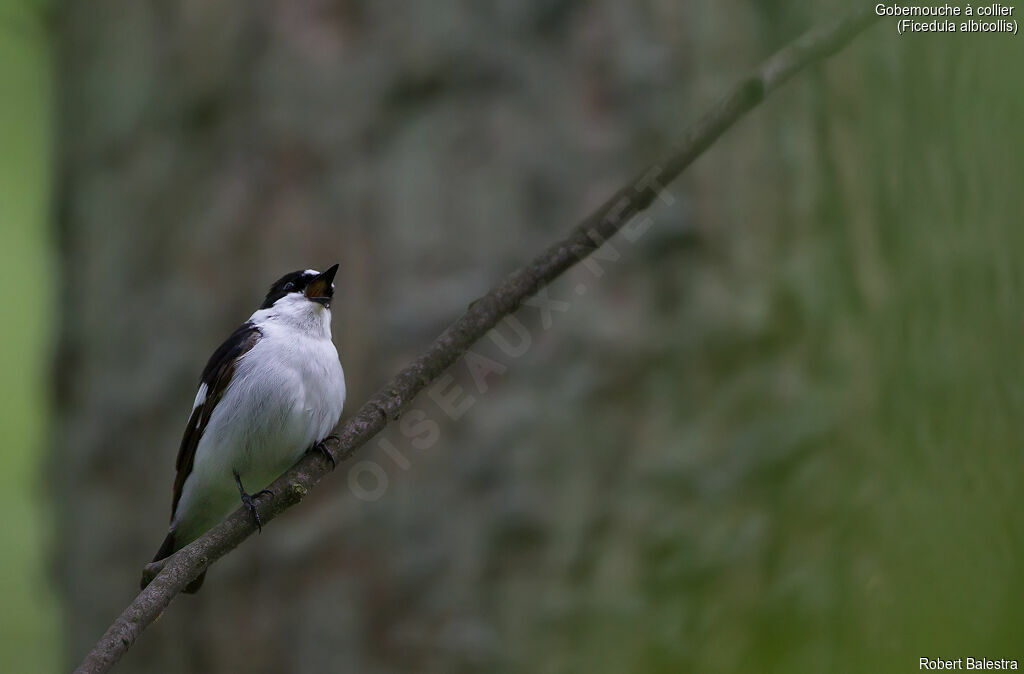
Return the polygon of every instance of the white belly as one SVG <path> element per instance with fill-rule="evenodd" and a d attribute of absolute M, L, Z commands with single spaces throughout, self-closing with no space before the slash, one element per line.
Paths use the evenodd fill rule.
<path fill-rule="evenodd" d="M 210 421 L 197 447 L 193 469 L 185 482 L 173 525 L 179 540 L 192 540 L 236 508 L 240 501 L 233 474 L 237 471 L 247 492 L 254 493 L 264 488 L 298 460 L 313 444 L 326 437 L 339 420 L 345 399 L 344 374 L 335 348 L 330 339 L 314 339 L 287 329 L 263 329 L 264 337 L 240 359 L 231 382 L 211 415 Z"/>

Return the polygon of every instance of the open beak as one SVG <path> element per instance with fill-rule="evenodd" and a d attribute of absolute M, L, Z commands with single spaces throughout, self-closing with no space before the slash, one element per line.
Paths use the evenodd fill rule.
<path fill-rule="evenodd" d="M 305 292 L 307 298 L 328 308 L 333 297 L 333 281 L 339 265 L 335 264 L 308 283 Z"/>

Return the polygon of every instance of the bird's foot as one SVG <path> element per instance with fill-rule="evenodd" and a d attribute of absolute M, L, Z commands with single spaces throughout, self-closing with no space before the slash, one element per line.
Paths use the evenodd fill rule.
<path fill-rule="evenodd" d="M 328 442 L 340 444 L 339 438 L 335 435 L 330 435 L 314 445 L 310 450 L 312 452 L 317 452 L 323 456 L 327 460 L 331 463 L 332 469 L 336 468 L 337 463 L 327 446 Z"/>
<path fill-rule="evenodd" d="M 262 523 L 257 506 L 257 499 L 261 496 L 274 494 L 267 488 L 253 494 L 246 493 L 243 486 L 238 471 L 233 471 L 234 477 L 239 490 L 241 500 L 253 517 L 259 533 L 262 531 Z"/>
<path fill-rule="evenodd" d="M 146 565 L 143 571 L 142 578 L 141 589 L 145 589 L 148 585 L 164 567 L 169 559 L 168 557 L 162 559 Z"/>
<path fill-rule="evenodd" d="M 257 505 L 257 497 L 264 492 L 260 492 L 254 495 L 244 494 L 246 493 L 241 494 L 241 499 L 243 503 L 252 515 L 259 534 L 262 530 L 262 523 Z"/>

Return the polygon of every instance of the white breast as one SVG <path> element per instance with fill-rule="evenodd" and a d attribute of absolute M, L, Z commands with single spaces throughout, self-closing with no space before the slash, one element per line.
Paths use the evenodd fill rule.
<path fill-rule="evenodd" d="M 313 334 L 277 320 L 259 324 L 262 336 L 258 343 L 240 358 L 231 381 L 213 412 L 197 448 L 193 470 L 185 484 L 175 521 L 175 528 L 203 531 L 235 508 L 239 502 L 232 472 L 238 472 L 247 491 L 253 493 L 264 488 L 289 467 L 316 442 L 327 436 L 340 418 L 346 395 L 344 375 L 336 349 L 329 335 Z"/>
<path fill-rule="evenodd" d="M 310 338 L 283 327 L 263 327 L 264 336 L 254 348 L 240 359 L 232 384 L 211 419 L 210 430 L 222 437 L 217 444 L 235 449 L 224 454 L 231 457 L 231 470 L 238 470 L 249 491 L 261 489 L 295 461 L 314 443 L 326 436 L 340 418 L 345 396 L 344 374 L 335 348 L 331 340 Z M 212 428 L 219 410 L 225 418 L 216 430 Z"/>

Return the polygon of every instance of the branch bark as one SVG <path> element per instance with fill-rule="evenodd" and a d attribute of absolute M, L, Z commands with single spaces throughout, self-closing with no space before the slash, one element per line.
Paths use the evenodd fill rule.
<path fill-rule="evenodd" d="M 867 7 L 812 29 L 776 53 L 736 85 L 728 95 L 694 124 L 663 161 L 652 165 L 615 194 L 570 233 L 477 300 L 420 355 L 342 425 L 332 455 L 339 462 L 348 458 L 392 421 L 422 391 L 503 318 L 517 310 L 524 301 L 596 249 L 648 207 L 665 187 L 715 142 L 730 127 L 803 68 L 831 56 L 872 23 L 877 16 Z M 113 623 L 75 671 L 79 674 L 107 673 L 146 628 L 194 578 L 256 530 L 247 509 L 241 508 L 169 559 L 146 568 L 154 578 Z M 314 453 L 306 456 L 268 487 L 274 496 L 261 502 L 261 516 L 265 524 L 299 501 L 333 468 L 327 459 Z"/>

